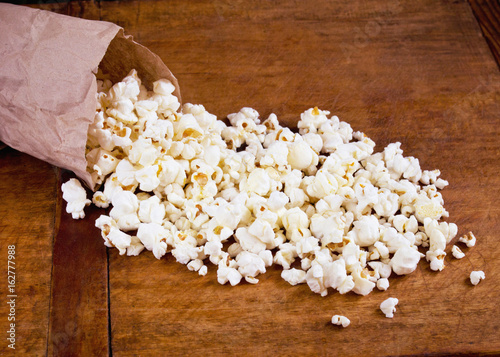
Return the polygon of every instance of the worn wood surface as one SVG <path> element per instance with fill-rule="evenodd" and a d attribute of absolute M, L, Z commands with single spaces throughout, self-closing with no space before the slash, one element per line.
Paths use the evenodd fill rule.
<path fill-rule="evenodd" d="M 91 218 L 75 223 L 62 212 L 60 230 L 54 244 L 59 219 L 57 175 L 49 165 L 9 149 L 0 150 L 0 181 L 4 202 L 1 208 L 0 247 L 3 257 L 7 246 L 15 241 L 19 262 L 18 353 L 72 355 L 92 351 L 99 356 L 108 354 L 107 345 L 96 351 L 89 341 L 103 335 L 110 339 L 112 355 L 334 355 L 442 355 L 500 353 L 500 314 L 497 305 L 500 282 L 498 253 L 500 143 L 500 73 L 467 1 L 410 1 L 366 2 L 312 0 L 307 2 L 223 1 L 205 2 L 147 1 L 53 4 L 42 7 L 74 16 L 115 22 L 162 58 L 179 80 L 184 102 L 202 103 L 220 118 L 249 105 L 265 116 L 274 111 L 281 121 L 293 127 L 302 111 L 314 105 L 331 111 L 375 140 L 379 150 L 389 142 L 400 141 L 406 155 L 417 156 L 424 169 L 440 168 L 450 185 L 443 192 L 446 207 L 462 233 L 472 230 L 479 239 L 475 248 L 466 249 L 466 258 L 457 261 L 448 256 L 444 272 L 432 273 L 424 260 L 412 275 L 391 279 L 390 290 L 365 296 L 333 294 L 323 298 L 309 291 L 307 286 L 292 287 L 279 278 L 279 268 L 270 268 L 257 285 L 223 286 L 217 284 L 213 265 L 206 277 L 200 277 L 169 257 L 158 261 L 147 251 L 137 257 L 120 257 L 114 249 L 109 251 L 109 275 L 92 271 L 107 267 L 104 252 L 96 247 L 95 261 L 73 252 L 75 260 L 81 259 L 82 266 L 68 262 L 67 271 L 56 266 L 57 258 L 87 226 L 91 243 L 101 240 Z M 386 319 L 378 309 L 380 302 L 391 296 L 400 300 L 394 319 Z M 79 331 L 67 334 L 66 350 L 58 350 L 50 336 L 62 330 Z M 349 316 L 352 325 L 344 330 L 328 323 L 333 313 Z M 471 270 L 485 270 L 486 280 L 473 288 L 467 280 Z M 87 286 L 68 282 L 71 276 L 92 278 L 95 294 L 90 294 Z M 109 321 L 104 297 L 109 278 Z M 7 316 L 6 306 L 1 304 L 0 316 Z M 53 294 L 71 295 L 70 302 Z M 61 319 L 63 311 L 72 308 L 65 319 Z M 69 237 L 65 248 L 63 236 Z"/>

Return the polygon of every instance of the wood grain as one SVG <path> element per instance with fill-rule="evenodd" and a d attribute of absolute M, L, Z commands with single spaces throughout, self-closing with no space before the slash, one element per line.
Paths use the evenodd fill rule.
<path fill-rule="evenodd" d="M 57 182 L 54 169 L 48 164 L 9 148 L 4 148 L 0 153 L 0 188 L 2 204 L 0 204 L 0 261 L 2 265 L 2 281 L 0 286 L 1 296 L 0 312 L 2 337 L 0 347 L 0 355 L 12 354 L 40 356 L 45 354 L 47 337 L 50 296 L 50 281 L 52 262 L 52 248 L 55 223 L 58 212 L 56 208 Z M 7 269 L 7 254 L 9 245 L 15 245 L 15 263 L 16 281 L 15 288 L 16 302 L 15 311 L 16 337 L 15 350 L 9 349 L 6 331 L 10 329 L 8 298 Z"/>
<path fill-rule="evenodd" d="M 406 154 L 418 157 L 424 169 L 440 168 L 450 185 L 442 192 L 452 221 L 458 224 L 461 235 L 472 229 L 478 238 L 477 246 L 466 250 L 466 259 L 455 260 L 448 255 L 444 272 L 431 272 L 426 261 L 410 276 L 391 278 L 390 290 L 365 296 L 332 294 L 323 298 L 303 286 L 293 287 L 280 279 L 280 268 L 270 268 L 257 285 L 222 286 L 217 283 L 213 265 L 206 277 L 200 277 L 170 257 L 158 261 L 147 251 L 137 257 L 119 256 L 116 250 L 109 250 L 109 277 L 105 265 L 105 249 L 92 221 L 99 210 L 88 211 L 86 220 L 73 221 L 63 213 L 59 232 L 56 225 L 58 195 L 57 176 L 49 165 L 9 149 L 0 150 L 0 184 L 5 204 L 0 206 L 0 253 L 13 241 L 19 249 L 20 270 L 18 352 L 31 355 L 107 355 L 110 349 L 115 356 L 197 355 L 433 355 L 500 354 L 500 315 L 497 305 L 500 284 L 497 236 L 499 230 L 500 160 L 500 73 L 484 37 L 490 36 L 474 19 L 475 4 L 487 9 L 486 3 L 444 0 L 365 2 L 313 0 L 305 1 L 155 1 L 100 2 L 72 1 L 68 4 L 45 4 L 37 7 L 81 17 L 115 22 L 162 58 L 179 80 L 184 102 L 201 103 L 221 118 L 246 106 L 253 106 L 264 117 L 274 111 L 282 122 L 294 127 L 302 111 L 315 105 L 331 111 L 375 140 L 379 151 L 389 142 L 400 141 Z M 386 319 L 378 309 L 380 302 L 390 296 L 400 299 L 394 319 Z M 328 323 L 333 314 L 343 314 L 351 319 L 351 325 L 344 330 Z M 469 271 L 482 269 L 487 279 L 474 288 L 468 281 Z M 52 290 L 58 292 L 50 297 L 52 244 L 55 237 Z M 4 304 L 0 305 L 0 316 L 6 316 Z M 496 32 L 491 30 L 491 39 L 498 42 Z"/>
<path fill-rule="evenodd" d="M 65 203 L 59 193 L 57 201 L 63 211 L 54 241 L 51 283 L 51 298 L 50 321 L 48 340 L 48 356 L 105 356 L 109 353 L 108 316 L 108 271 L 107 252 L 100 235 L 100 230 L 93 226 L 92 222 L 96 220 L 102 212 L 94 206 L 86 210 L 86 220 L 73 220 L 70 215 L 65 213 Z M 59 177 L 58 186 L 75 176 L 65 171 Z"/>
<path fill-rule="evenodd" d="M 478 1 L 480 0 L 469 0 L 470 5 L 486 40 L 497 63 L 500 67 L 500 2 L 497 0 Z"/>
<path fill-rule="evenodd" d="M 469 250 L 467 259 L 460 261 L 447 260 L 448 269 L 439 274 L 430 271 L 425 261 L 411 276 L 393 279 L 389 292 L 376 292 L 366 297 L 334 294 L 325 298 L 312 294 L 306 286 L 290 287 L 279 279 L 279 268 L 270 269 L 257 286 L 244 285 L 233 288 L 216 284 L 213 266 L 207 277 L 199 277 L 169 258 L 157 261 L 148 253 L 132 259 L 122 257 L 113 251 L 110 256 L 110 276 L 112 347 L 114 355 L 155 355 L 159 350 L 170 355 L 268 354 L 289 355 L 400 355 L 479 353 L 500 353 L 498 312 L 493 302 L 498 294 L 496 248 L 493 232 L 498 230 L 497 177 L 499 146 L 498 70 L 484 42 L 467 3 L 443 1 L 364 3 L 315 1 L 311 2 L 197 2 L 188 4 L 175 0 L 167 4 L 160 2 L 101 3 L 101 17 L 122 25 L 140 41 L 161 56 L 179 80 L 185 102 L 204 103 L 208 110 L 221 117 L 249 105 L 265 116 L 274 111 L 282 122 L 294 126 L 303 110 L 315 105 L 330 110 L 359 130 L 363 130 L 382 147 L 390 142 L 401 141 L 406 154 L 417 156 L 425 169 L 440 168 L 453 185 L 443 193 L 453 222 L 459 223 L 462 233 L 472 229 L 480 239 L 477 247 Z M 390 295 L 401 300 L 395 319 L 385 319 L 378 309 L 379 303 Z M 485 269 L 488 279 L 473 289 L 466 279 L 472 269 Z M 343 313 L 353 321 L 347 330 L 341 330 L 329 324 L 330 316 Z"/>

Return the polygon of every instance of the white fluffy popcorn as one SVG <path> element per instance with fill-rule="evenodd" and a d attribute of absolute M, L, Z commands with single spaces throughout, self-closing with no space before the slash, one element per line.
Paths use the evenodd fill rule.
<path fill-rule="evenodd" d="M 306 272 L 302 270 L 293 268 L 291 269 L 282 271 L 281 276 L 284 280 L 293 285 L 301 284 L 306 282 Z"/>
<path fill-rule="evenodd" d="M 452 255 L 457 259 L 461 259 L 466 256 L 465 255 L 459 247 L 455 245 L 453 245 L 452 250 Z"/>
<path fill-rule="evenodd" d="M 334 315 L 331 320 L 332 324 L 336 325 L 341 326 L 344 328 L 350 325 L 350 321 L 347 317 L 340 315 Z"/>
<path fill-rule="evenodd" d="M 146 249 L 152 251 L 155 257 L 159 260 L 166 253 L 167 247 L 167 239 L 169 236 L 169 232 L 165 228 L 160 225 L 156 223 L 140 223 L 137 232 L 137 236 Z"/>
<path fill-rule="evenodd" d="M 408 246 L 404 246 L 399 248 L 393 256 L 390 262 L 392 269 L 396 274 L 400 275 L 404 275 L 412 273 L 416 269 L 417 265 L 420 260 L 421 256 L 417 249 L 414 249 Z"/>
<path fill-rule="evenodd" d="M 150 92 L 143 85 L 133 70 L 121 83 L 99 85 L 97 113 L 89 129 L 87 148 L 88 170 L 99 186 L 92 199 L 95 205 L 109 209 L 109 216 L 103 215 L 96 221 L 106 246 L 117 248 L 120 254 L 137 255 L 145 248 L 159 258 L 170 253 L 191 271 L 206 275 L 208 261 L 217 266 L 217 281 L 222 284 L 238 285 L 243 280 L 254 285 L 271 264 L 282 265 L 282 278 L 292 285 L 307 283 L 311 290 L 324 296 L 330 291 L 367 295 L 374 289 L 388 290 L 390 274 L 402 275 L 413 273 L 422 257 L 426 257 L 432 270 L 444 269 L 445 248 L 457 234 L 457 226 L 440 220 L 448 216 L 439 190 L 448 184 L 439 177 L 439 170 L 423 171 L 417 158 L 403 156 L 400 142 L 389 144 L 382 152 L 374 153 L 375 143 L 362 132 L 354 132 L 349 124 L 317 108 L 305 110 L 297 124 L 298 133 L 280 125 L 275 113 L 263 120 L 253 108 L 242 108 L 239 112 L 228 115 L 229 125 L 207 112 L 202 105 L 185 104 L 182 108 L 173 93 L 175 88 L 167 79 L 155 82 Z M 78 181 L 74 179 L 63 185 L 63 195 L 74 218 L 83 218 L 83 208 L 90 203 Z M 391 298 L 382 303 L 381 308 L 391 318 L 398 300 Z M 475 237 L 470 233 L 458 240 L 471 248 L 475 243 Z M 336 314 L 331 323 L 345 325 L 349 320 Z M 451 253 L 457 258 L 461 252 L 454 246 Z M 418 251 L 427 248 L 424 255 Z"/>
<path fill-rule="evenodd" d="M 466 244 L 466 246 L 470 248 L 471 247 L 475 246 L 476 242 L 476 238 L 472 232 L 469 232 L 468 234 L 461 237 L 460 237 L 458 241 Z"/>
<path fill-rule="evenodd" d="M 379 280 L 378 278 L 376 285 L 378 289 L 384 291 L 388 289 L 389 287 L 389 280 L 386 278 L 380 278 Z"/>
<path fill-rule="evenodd" d="M 470 280 L 472 285 L 478 285 L 480 281 L 485 279 L 485 273 L 482 271 L 472 271 L 470 275 Z"/>
<path fill-rule="evenodd" d="M 86 197 L 86 192 L 78 180 L 74 178 L 72 178 L 64 184 L 63 182 L 61 189 L 63 193 L 63 199 L 67 202 L 66 211 L 67 213 L 71 214 L 73 219 L 80 219 L 85 217 L 84 208 L 92 202 Z"/>
<path fill-rule="evenodd" d="M 396 310 L 396 306 L 399 302 L 397 298 L 389 298 L 385 300 L 380 304 L 380 310 L 384 313 L 387 318 L 393 318 L 394 314 Z"/>

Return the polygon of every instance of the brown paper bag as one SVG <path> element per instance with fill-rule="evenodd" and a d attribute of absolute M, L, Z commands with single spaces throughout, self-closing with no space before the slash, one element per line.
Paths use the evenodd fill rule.
<path fill-rule="evenodd" d="M 126 76 L 130 70 L 135 68 L 144 84 L 151 89 L 152 82 L 161 78 L 168 78 L 176 87 L 175 95 L 180 99 L 180 92 L 177 80 L 160 58 L 143 46 L 133 41 L 131 36 L 125 36 L 122 28 L 110 22 L 86 20 L 25 7 L 0 3 L 0 141 L 14 148 L 57 166 L 71 170 L 93 190 L 95 185 L 86 169 L 85 149 L 88 128 L 94 117 L 97 103 L 96 96 L 97 87 L 95 74 L 99 68 L 115 82 Z"/>

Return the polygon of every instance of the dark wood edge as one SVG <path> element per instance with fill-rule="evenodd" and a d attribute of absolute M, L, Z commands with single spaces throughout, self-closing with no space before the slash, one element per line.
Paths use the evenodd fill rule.
<path fill-rule="evenodd" d="M 481 29 L 483 35 L 494 57 L 500 70 L 500 1 L 496 0 L 468 0 L 473 13 Z"/>
<path fill-rule="evenodd" d="M 60 185 L 75 175 L 69 172 L 57 169 L 58 174 L 57 203 L 52 265 L 49 316 L 49 326 L 47 342 L 47 356 L 110 356 L 110 341 L 108 261 L 108 252 L 104 245 L 98 229 L 94 227 L 94 222 L 103 211 L 94 206 L 85 208 L 86 216 L 84 220 L 74 220 L 65 210 L 66 205 L 62 198 Z"/>

